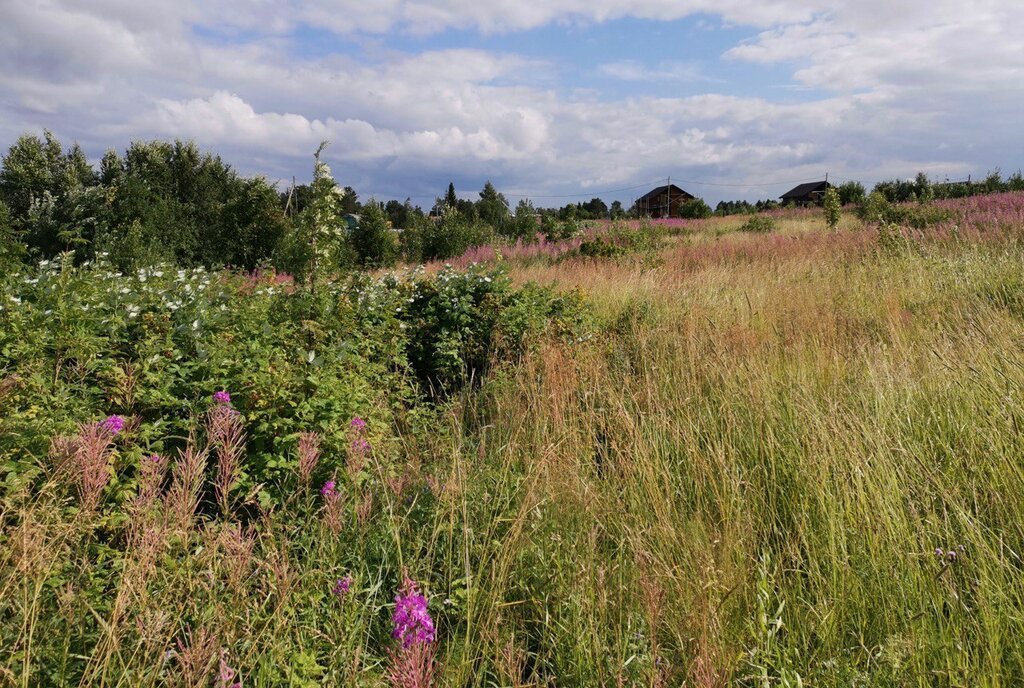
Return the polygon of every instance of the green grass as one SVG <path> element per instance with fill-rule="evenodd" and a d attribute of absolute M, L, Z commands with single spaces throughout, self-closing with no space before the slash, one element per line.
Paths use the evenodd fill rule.
<path fill-rule="evenodd" d="M 101 515 L 82 515 L 65 476 L 50 465 L 31 486 L 5 492 L 0 521 L 0 680 L 15 685 L 180 685 L 188 679 L 178 658 L 167 655 L 187 633 L 207 632 L 210 661 L 194 685 L 208 685 L 222 648 L 246 685 L 386 685 L 391 603 L 404 569 L 426 589 L 437 625 L 440 686 L 1013 686 L 1024 680 L 1024 388 L 1023 247 L 1012 235 L 997 242 L 914 242 L 898 250 L 877 250 L 868 230 L 846 219 L 833 247 L 807 219 L 782 220 L 778 231 L 791 243 L 751 234 L 676 238 L 656 263 L 582 261 L 512 266 L 512 279 L 582 288 L 596 323 L 590 337 L 533 339 L 524 356 L 508 360 L 409 424 L 392 419 L 365 475 L 345 484 L 345 517 L 338 533 L 325 524 L 317 488 L 299 489 L 275 510 L 242 509 L 226 518 L 202 515 L 186 529 L 167 531 L 152 551 L 129 545 L 130 518 L 110 493 Z M 225 529 L 236 520 L 253 535 L 252 552 L 247 554 Z M 343 601 L 330 595 L 333 582 L 350 572 L 356 583 Z M 374 508 L 361 520 L 356 512 L 369 494 Z M 326 462 L 344 463 L 342 445 Z"/>

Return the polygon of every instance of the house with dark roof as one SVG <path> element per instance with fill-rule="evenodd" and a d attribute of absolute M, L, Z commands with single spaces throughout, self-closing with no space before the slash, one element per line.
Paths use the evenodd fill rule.
<path fill-rule="evenodd" d="M 803 206 L 816 204 L 820 203 L 824 196 L 825 192 L 828 188 L 833 188 L 833 185 L 824 180 L 819 182 L 811 182 L 798 185 L 780 197 L 782 204 L 793 204 Z"/>
<path fill-rule="evenodd" d="M 637 214 L 657 218 L 675 217 L 679 215 L 680 206 L 696 197 L 673 184 L 658 187 L 637 199 L 634 205 L 634 210 Z"/>

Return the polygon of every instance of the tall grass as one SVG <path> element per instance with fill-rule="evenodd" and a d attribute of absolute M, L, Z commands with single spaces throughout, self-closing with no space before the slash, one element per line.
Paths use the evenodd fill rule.
<path fill-rule="evenodd" d="M 198 444 L 170 460 L 166 505 L 153 507 L 152 479 L 114 482 L 106 490 L 139 491 L 134 511 L 80 509 L 67 473 L 48 460 L 43 484 L 6 493 L 0 515 L 0 679 L 14 685 L 210 685 L 220 666 L 236 671 L 245 685 L 398 685 L 389 618 L 406 575 L 420 584 L 437 627 L 435 682 L 453 686 L 1013 686 L 1024 680 L 1024 396 L 1024 249 L 1019 221 L 970 234 L 907 235 L 905 243 L 882 248 L 875 229 L 851 224 L 834 236 L 802 215 L 781 219 L 778 235 L 681 236 L 662 253 L 660 264 L 530 261 L 513 268 L 513 277 L 584 289 L 597 321 L 595 337 L 570 344 L 545 340 L 447 403 L 430 433 L 397 435 L 407 467 L 395 473 L 364 446 L 356 456 L 366 468 L 336 478 L 343 503 L 338 513 L 304 471 L 287 506 L 249 516 L 228 499 L 196 516 L 190 475 L 207 458 Z M 235 470 L 215 445 L 206 481 Z M 304 435 L 304 466 L 326 461 L 314 435 Z"/>

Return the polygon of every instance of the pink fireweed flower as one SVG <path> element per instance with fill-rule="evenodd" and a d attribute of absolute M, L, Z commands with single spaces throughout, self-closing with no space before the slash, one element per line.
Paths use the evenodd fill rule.
<path fill-rule="evenodd" d="M 227 405 L 231 403 L 231 397 L 229 393 L 225 390 L 221 390 L 213 393 L 213 401 L 218 404 Z"/>
<path fill-rule="evenodd" d="M 347 574 L 345 577 L 337 580 L 332 590 L 332 593 L 339 598 L 344 598 L 350 589 L 353 581 L 351 574 Z"/>
<path fill-rule="evenodd" d="M 225 403 L 218 403 L 208 410 L 206 426 L 210 448 L 215 451 L 217 458 L 217 473 L 215 487 L 217 501 L 225 515 L 230 509 L 230 493 L 241 477 L 241 463 L 245 448 L 245 433 L 241 414 Z"/>
<path fill-rule="evenodd" d="M 352 419 L 350 423 L 351 427 L 357 431 L 361 431 L 365 429 L 366 425 L 365 420 L 357 416 Z"/>
<path fill-rule="evenodd" d="M 336 476 L 325 482 L 321 490 L 321 494 L 324 499 L 324 504 L 323 515 L 325 523 L 332 533 L 336 534 L 341 531 L 344 513 L 344 502 L 342 493 L 336 488 Z"/>
<path fill-rule="evenodd" d="M 118 415 L 112 415 L 101 421 L 100 426 L 111 434 L 116 435 L 120 433 L 124 428 L 126 423 L 124 418 Z"/>
<path fill-rule="evenodd" d="M 395 609 L 392 617 L 393 627 L 392 637 L 400 641 L 403 649 L 407 649 L 414 645 L 431 643 L 437 638 L 434 623 L 429 613 L 427 600 L 419 591 L 417 584 L 406 576 L 400 591 L 395 596 Z"/>
<path fill-rule="evenodd" d="M 107 426 L 107 421 L 80 425 L 78 434 L 66 442 L 66 450 L 75 470 L 83 510 L 92 512 L 98 505 L 103 491 L 112 475 L 109 466 L 112 453 L 113 436 L 123 427 L 123 418 L 112 416 L 122 423 L 114 430 Z"/>
<path fill-rule="evenodd" d="M 300 434 L 298 446 L 300 482 L 304 485 L 308 485 L 320 457 L 320 440 L 318 434 L 314 432 L 304 432 Z"/>

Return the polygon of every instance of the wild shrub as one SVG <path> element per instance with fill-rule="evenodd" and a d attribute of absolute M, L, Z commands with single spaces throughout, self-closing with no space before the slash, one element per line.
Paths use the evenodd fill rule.
<path fill-rule="evenodd" d="M 461 211 L 447 206 L 440 219 L 423 224 L 421 230 L 422 252 L 424 260 L 444 260 L 461 255 L 471 248 L 485 244 L 494 239 L 493 228 L 474 217 L 465 216 Z"/>
<path fill-rule="evenodd" d="M 581 230 L 579 223 L 575 217 L 573 216 L 560 221 L 554 214 L 545 214 L 542 219 L 540 230 L 548 242 L 553 242 L 564 241 L 577 236 Z"/>
<path fill-rule="evenodd" d="M 493 358 L 520 347 L 523 340 L 534 327 L 523 327 L 524 323 L 538 324 L 565 316 L 563 297 L 556 297 L 551 291 L 515 290 L 504 273 L 475 268 L 460 272 L 450 268 L 442 271 L 435 278 L 414 280 L 408 287 L 408 299 L 400 317 L 408 337 L 407 354 L 410 367 L 422 385 L 436 393 L 450 393 L 472 379 L 479 379 L 487 370 Z"/>
<path fill-rule="evenodd" d="M 511 241 L 521 241 L 527 243 L 535 241 L 538 231 L 538 224 L 536 220 L 536 212 L 533 206 L 529 201 L 524 199 L 519 202 L 512 218 L 505 222 L 500 230 L 503 237 Z"/>
<path fill-rule="evenodd" d="M 612 258 L 624 255 L 629 252 L 629 248 L 621 243 L 617 243 L 603 235 L 582 241 L 578 249 L 578 255 L 594 258 Z"/>
<path fill-rule="evenodd" d="M 138 419 L 145 434 L 154 423 L 162 435 L 188 437 L 205 400 L 217 389 L 230 391 L 234 409 L 243 415 L 248 429 L 244 465 L 235 489 L 241 493 L 262 485 L 260 499 L 269 504 L 284 498 L 294 458 L 288 455 L 297 433 L 318 429 L 323 454 L 336 453 L 347 445 L 337 422 L 371 408 L 419 407 L 421 390 L 451 391 L 488 369 L 493 359 L 522 347 L 522 340 L 568 313 L 565 296 L 516 288 L 502 274 L 479 269 L 374 279 L 360 272 L 325 282 L 313 293 L 276 276 L 244 277 L 225 272 L 179 271 L 170 266 L 118 275 L 105 260 L 90 266 L 46 264 L 29 276 L 5 275 L 0 324 L 0 381 L 14 375 L 32 384 L 13 386 L 1 403 L 6 412 L 0 415 L 0 483 L 30 478 L 36 469 L 29 456 L 47 454 L 46 438 L 70 432 L 97 407 Z M 32 371 L 49 365 L 58 374 L 40 379 Z M 174 448 L 154 441 L 154 452 Z"/>
<path fill-rule="evenodd" d="M 841 205 L 860 204 L 866 196 L 864 185 L 857 181 L 849 181 L 842 184 L 837 187 Z"/>
<path fill-rule="evenodd" d="M 837 229 L 841 214 L 841 206 L 839 192 L 833 187 L 829 187 L 825 193 L 823 201 L 823 209 L 827 227 L 833 232 Z"/>
<path fill-rule="evenodd" d="M 368 203 L 364 204 L 358 224 L 350 231 L 349 238 L 358 266 L 365 268 L 376 268 L 393 266 L 397 259 L 399 250 L 398 240 L 394 231 L 388 225 L 387 219 L 379 204 L 371 198 Z"/>
<path fill-rule="evenodd" d="M 0 200 L 0 269 L 7 270 L 18 264 L 26 253 L 26 248 L 12 224 L 9 211 L 6 205 Z"/>
<path fill-rule="evenodd" d="M 737 230 L 743 232 L 762 233 L 766 233 L 774 231 L 776 227 L 775 220 L 769 216 L 761 215 L 753 215 Z"/>
<path fill-rule="evenodd" d="M 888 223 L 908 227 L 919 230 L 945 222 L 953 218 L 953 214 L 951 210 L 929 203 L 911 204 L 913 203 L 895 205 L 888 202 L 883 195 L 877 192 L 872 192 L 857 210 L 858 217 L 863 221 L 870 224 L 877 224 Z"/>
<path fill-rule="evenodd" d="M 710 217 L 714 214 L 712 210 L 702 198 L 693 198 L 681 204 L 676 214 L 677 217 L 685 219 L 701 219 Z"/>

